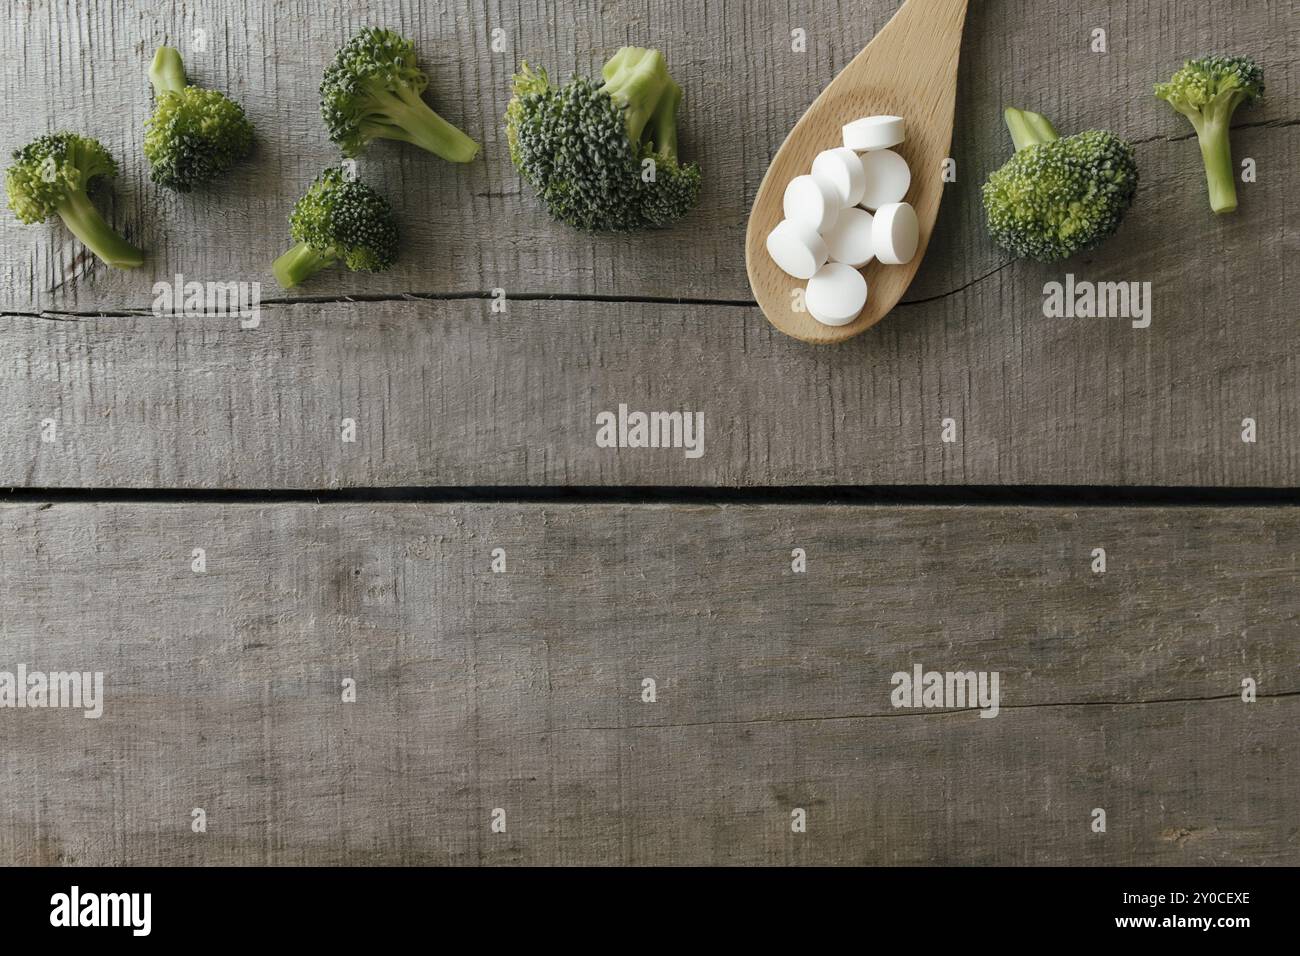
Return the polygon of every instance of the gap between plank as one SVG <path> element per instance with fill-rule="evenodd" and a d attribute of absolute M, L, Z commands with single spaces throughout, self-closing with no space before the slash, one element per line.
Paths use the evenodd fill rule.
<path fill-rule="evenodd" d="M 267 504 L 421 503 L 701 505 L 928 506 L 1082 508 L 1167 507 L 1283 507 L 1300 505 L 1300 488 L 1238 488 L 1133 486 L 898 486 L 777 486 L 758 488 L 730 488 L 675 486 L 493 486 L 367 487 L 334 489 L 34 488 L 0 489 L 0 503 L 38 503 L 47 504 L 112 503 Z"/>

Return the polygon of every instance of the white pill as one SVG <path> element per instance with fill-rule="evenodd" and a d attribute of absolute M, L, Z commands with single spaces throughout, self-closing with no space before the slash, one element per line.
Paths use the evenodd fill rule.
<path fill-rule="evenodd" d="M 842 205 L 835 187 L 822 176 L 804 175 L 792 179 L 784 193 L 783 206 L 786 219 L 805 223 L 820 233 L 833 226 Z"/>
<path fill-rule="evenodd" d="M 856 120 L 843 126 L 843 140 L 846 147 L 858 151 L 885 149 L 898 145 L 904 141 L 904 120 L 897 116 L 874 116 Z"/>
<path fill-rule="evenodd" d="M 916 252 L 919 239 L 919 224 L 915 211 L 911 205 L 906 203 L 894 203 L 882 207 L 876 211 L 873 224 L 873 244 L 876 257 L 883 264 L 904 264 L 910 262 Z"/>
<path fill-rule="evenodd" d="M 827 260 L 829 255 L 827 244 L 814 228 L 806 224 L 784 219 L 767 237 L 766 244 L 769 255 L 784 272 L 798 279 L 810 279 Z"/>
<path fill-rule="evenodd" d="M 836 326 L 846 325 L 858 317 L 865 305 L 868 293 L 867 281 L 858 270 L 846 264 L 832 262 L 825 265 L 808 281 L 804 303 L 810 314 L 818 321 L 825 325 Z"/>
<path fill-rule="evenodd" d="M 865 208 L 874 210 L 886 205 L 901 202 L 910 188 L 911 176 L 907 162 L 897 153 L 890 150 L 879 150 L 862 153 L 861 160 L 864 170 L 866 185 L 860 204 Z"/>
<path fill-rule="evenodd" d="M 835 226 L 824 235 L 830 259 L 857 268 L 864 266 L 874 257 L 873 215 L 864 209 L 854 207 L 842 210 Z"/>
<path fill-rule="evenodd" d="M 856 206 L 861 200 L 867 184 L 861 160 L 856 152 L 846 147 L 839 147 L 819 153 L 812 165 L 812 174 L 833 184 L 843 205 L 847 207 Z"/>

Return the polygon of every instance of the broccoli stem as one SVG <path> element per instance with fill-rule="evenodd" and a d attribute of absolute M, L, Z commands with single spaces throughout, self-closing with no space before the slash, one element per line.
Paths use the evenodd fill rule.
<path fill-rule="evenodd" d="M 112 266 L 122 268 L 136 268 L 144 262 L 144 252 L 126 241 L 105 221 L 83 190 L 72 191 L 57 208 L 57 212 L 66 225 L 89 250 L 102 260 Z"/>
<path fill-rule="evenodd" d="M 675 160 L 678 152 L 677 127 L 677 115 L 683 96 L 681 88 L 673 81 L 662 97 L 651 119 L 651 138 L 655 152 L 662 157 Z"/>
<path fill-rule="evenodd" d="M 602 72 L 606 81 L 601 89 L 618 105 L 624 108 L 629 141 L 639 145 L 646 127 L 664 96 L 674 84 L 669 75 L 664 58 L 659 51 L 624 47 L 605 66 Z"/>
<path fill-rule="evenodd" d="M 306 243 L 300 242 L 292 247 L 275 260 L 272 267 L 273 274 L 281 287 L 287 289 L 297 285 L 332 263 L 333 257 L 319 253 Z"/>
<path fill-rule="evenodd" d="M 1195 124 L 1206 173 L 1211 206 L 1216 214 L 1232 213 L 1237 208 L 1236 173 L 1232 158 L 1228 118 L 1207 117 Z"/>
<path fill-rule="evenodd" d="M 441 117 L 413 90 L 403 86 L 396 92 L 383 91 L 375 96 L 387 121 L 370 125 L 377 136 L 408 142 L 451 162 L 464 163 L 472 161 L 479 153 L 479 144 L 458 128 Z"/>
<path fill-rule="evenodd" d="M 1014 108 L 1005 108 L 1004 115 L 1006 124 L 1011 134 L 1016 150 L 1019 151 L 1029 146 L 1059 140 L 1059 134 L 1049 120 L 1041 114 Z"/>
<path fill-rule="evenodd" d="M 174 47 L 162 46 L 157 51 L 149 69 L 149 78 L 157 96 L 167 92 L 178 92 L 188 86 L 180 53 Z"/>

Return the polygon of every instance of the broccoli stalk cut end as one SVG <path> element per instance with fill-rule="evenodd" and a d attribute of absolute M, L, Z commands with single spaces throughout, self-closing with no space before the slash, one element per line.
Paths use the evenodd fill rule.
<path fill-rule="evenodd" d="M 1045 116 L 1031 111 L 1007 107 L 1004 111 L 1005 121 L 1017 152 L 1032 145 L 1058 140 L 1059 134 L 1050 121 Z"/>
<path fill-rule="evenodd" d="M 305 242 L 299 242 L 276 259 L 272 267 L 273 274 L 281 287 L 287 289 L 296 286 L 331 264 L 334 260 L 333 255 L 323 254 Z"/>
<path fill-rule="evenodd" d="M 654 115 L 670 85 L 675 86 L 669 75 L 662 54 L 656 50 L 636 48 L 623 48 L 604 65 L 602 72 L 605 82 L 601 89 L 615 104 L 623 108 L 629 141 L 636 144 L 641 141 L 647 125 Z"/>
<path fill-rule="evenodd" d="M 160 46 L 150 66 L 148 75 L 156 95 L 160 96 L 167 92 L 180 92 L 188 85 L 180 53 L 174 47 Z"/>

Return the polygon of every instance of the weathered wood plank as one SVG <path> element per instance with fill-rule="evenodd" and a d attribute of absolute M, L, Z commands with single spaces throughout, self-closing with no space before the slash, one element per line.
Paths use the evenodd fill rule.
<path fill-rule="evenodd" d="M 67 277 L 73 250 L 60 227 L 22 227 L 9 215 L 0 216 L 0 309 L 86 311 L 148 308 L 154 281 L 182 273 L 192 280 L 271 280 L 267 266 L 285 244 L 287 211 L 313 174 L 335 158 L 315 108 L 320 72 L 340 40 L 363 23 L 386 23 L 414 37 L 432 81 L 431 102 L 485 143 L 485 159 L 470 168 L 454 167 L 408 149 L 380 145 L 363 158 L 363 174 L 397 200 L 409 250 L 395 270 L 382 276 L 323 275 L 304 292 L 325 295 L 506 290 L 525 293 L 749 299 L 742 254 L 745 217 L 768 159 L 808 102 L 893 14 L 898 0 L 856 4 L 852 10 L 817 2 L 652 0 L 634 5 L 603 0 L 468 2 L 289 3 L 237 0 L 202 7 L 123 0 L 92 3 L 10 3 L 0 22 L 0 101 L 7 119 L 0 141 L 5 152 L 39 133 L 68 126 L 102 137 L 124 162 L 111 207 L 112 219 L 152 252 L 145 269 Z M 1065 131 L 1103 124 L 1140 141 L 1145 183 L 1135 215 L 1116 240 L 1071 267 L 1155 281 L 1165 317 L 1199 309 L 1197 277 L 1213 281 L 1221 328 L 1228 318 L 1265 331 L 1284 316 L 1276 279 L 1300 247 L 1293 137 L 1284 133 L 1300 113 L 1293 52 L 1300 37 L 1300 24 L 1284 0 L 1180 4 L 1170 0 L 1084 0 L 1028 6 L 1020 0 L 989 0 L 973 5 L 965 39 L 954 150 L 959 165 L 930 254 L 910 295 L 922 299 L 965 286 L 1006 263 L 982 230 L 978 185 L 1010 152 L 999 109 L 1012 102 L 1051 113 Z M 680 228 L 651 237 L 586 237 L 549 222 L 510 169 L 500 126 L 510 75 L 521 57 L 566 76 L 575 68 L 590 70 L 624 42 L 661 46 L 688 94 L 683 143 L 709 174 L 701 208 Z M 152 49 L 163 41 L 186 42 L 196 28 L 207 31 L 207 52 L 187 51 L 196 81 L 228 90 L 244 104 L 262 133 L 256 161 L 243 167 L 223 189 L 181 198 L 149 185 L 141 152 L 142 126 L 150 106 L 145 71 Z M 1200 160 L 1184 121 L 1150 96 L 1150 85 L 1184 58 L 1208 48 L 1250 52 L 1268 69 L 1269 100 L 1237 135 L 1238 150 L 1259 160 L 1260 182 L 1244 190 L 1241 214 L 1212 222 L 1202 192 Z M 1090 30 L 1108 29 L 1108 53 L 1089 53 Z M 807 53 L 791 52 L 790 30 L 807 30 Z M 997 348 L 1015 351 L 1014 315 Z M 507 50 L 489 49 L 493 28 L 506 30 Z"/>
<path fill-rule="evenodd" d="M 487 300 L 264 306 L 260 328 L 242 331 L 237 319 L 3 317 L 5 348 L 0 359 L 0 486 L 276 488 L 454 485 L 581 485 L 1070 484 L 1294 487 L 1300 483 L 1300 362 L 1293 334 L 1276 323 L 1247 334 L 1250 312 L 1227 324 L 1212 301 L 1137 331 L 1121 320 L 1047 320 L 1016 282 L 1001 275 L 957 295 L 901 309 L 897 318 L 834 350 L 813 350 L 775 332 L 754 308 L 514 300 L 506 314 L 493 314 Z M 703 454 L 691 459 L 683 449 L 597 447 L 597 415 L 622 404 L 641 411 L 697 411 L 704 415 Z M 1255 444 L 1241 440 L 1245 417 L 1259 425 Z M 342 442 L 343 419 L 356 421 L 355 443 Z M 946 418 L 955 420 L 954 443 L 942 441 Z M 1008 352 L 1007 323 L 1018 343 Z"/>
<path fill-rule="evenodd" d="M 1297 737 L 1300 509 L 1141 509 L 404 505 L 53 505 L 0 506 L 0 666 L 105 671 L 104 716 L 94 721 L 65 710 L 0 710 L 0 860 L 34 863 L 744 862 L 1250 864 L 1299 862 L 1300 741 Z M 890 676 L 920 663 L 926 669 L 999 671 L 999 716 L 892 709 Z M 808 572 L 791 573 L 791 548 L 807 547 Z M 208 810 L 208 834 L 190 832 L 192 808 Z M 1091 548 L 1107 547 L 1107 573 L 1091 573 Z M 808 833 L 790 833 L 790 812 L 808 809 Z M 1240 701 L 1242 678 L 1258 680 L 1259 702 Z M 1089 830 L 1093 807 L 1108 810 L 1105 835 Z M 356 678 L 357 703 L 340 703 L 341 681 Z M 507 833 L 490 833 L 489 813 L 506 810 Z M 489 571 L 492 548 L 506 549 L 506 573 Z M 190 571 L 194 547 L 206 549 L 207 573 Z M 657 702 L 640 701 L 645 677 L 656 680 Z"/>

